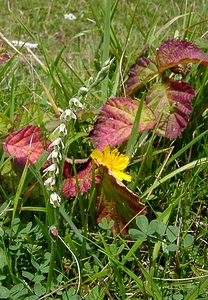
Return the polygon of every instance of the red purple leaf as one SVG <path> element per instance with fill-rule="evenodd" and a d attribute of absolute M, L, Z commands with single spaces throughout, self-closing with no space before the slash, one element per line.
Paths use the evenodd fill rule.
<path fill-rule="evenodd" d="M 106 145 L 109 145 L 111 148 L 115 146 L 120 144 L 128 139 L 130 135 L 138 107 L 139 101 L 129 98 L 120 97 L 107 100 L 101 111 L 99 116 L 94 126 L 94 128 L 91 132 L 89 136 L 93 142 L 94 146 L 102 151 Z M 152 129 L 155 124 L 155 117 L 151 110 L 144 104 L 142 111 L 138 132 L 143 132 L 141 131 Z"/>
<path fill-rule="evenodd" d="M 167 69 L 169 69 L 179 64 L 184 64 L 192 62 L 195 63 L 208 64 L 208 56 L 201 50 L 195 45 L 185 40 L 168 40 L 161 44 L 161 45 L 157 51 L 156 60 L 159 71 L 162 72 Z"/>
<path fill-rule="evenodd" d="M 126 93 L 127 95 L 131 95 L 133 93 L 138 90 L 151 80 L 157 76 L 158 70 L 155 64 L 150 59 L 146 57 L 141 57 L 143 58 L 138 58 L 136 64 L 131 67 L 129 77 L 127 83 L 127 88 Z"/>
<path fill-rule="evenodd" d="M 8 60 L 9 59 L 9 55 L 8 54 L 4 49 L 2 45 L 2 41 L 0 41 L 0 64 L 1 64 Z"/>
<path fill-rule="evenodd" d="M 99 202 L 97 206 L 98 213 L 97 222 L 99 222 L 105 217 L 108 221 L 113 220 L 114 224 L 113 231 L 120 232 L 121 230 L 123 234 L 127 234 L 127 227 L 124 231 L 122 230 L 129 220 L 137 214 L 142 214 L 143 216 L 147 212 L 144 204 L 140 202 L 139 196 L 134 193 L 126 187 L 123 183 L 116 179 L 112 172 L 106 167 L 102 165 L 99 165 L 99 170 L 102 175 L 102 180 L 100 186 L 101 194 L 99 198 Z"/>
<path fill-rule="evenodd" d="M 37 126 L 26 126 L 20 130 L 11 134 L 10 135 L 6 140 L 5 142 L 4 149 L 7 154 L 15 157 L 16 162 L 20 165 L 24 166 L 28 159 L 30 164 L 34 164 L 39 158 L 43 152 L 44 150 L 43 141 L 40 128 Z"/>
<path fill-rule="evenodd" d="M 90 159 L 87 163 L 87 166 L 85 163 L 84 166 L 85 168 L 77 172 L 77 176 L 73 176 L 69 178 L 67 178 L 63 184 L 62 189 L 62 193 L 64 197 L 76 197 L 78 190 L 78 188 L 81 193 L 83 192 L 87 192 L 91 187 L 92 183 L 92 175 L 93 177 L 92 168 L 92 162 Z M 95 181 L 97 184 L 99 180 L 99 176 L 97 174 L 95 177 Z M 78 185 L 77 187 L 77 183 L 78 181 Z"/>
<path fill-rule="evenodd" d="M 148 105 L 154 112 L 156 116 L 159 121 L 158 129 L 158 133 L 170 139 L 174 139 L 180 136 L 187 124 L 189 116 L 192 110 L 191 101 L 195 95 L 194 91 L 190 85 L 184 82 L 174 81 L 173 80 L 166 83 L 162 83 L 154 84 L 150 89 L 147 96 L 146 101 Z"/>

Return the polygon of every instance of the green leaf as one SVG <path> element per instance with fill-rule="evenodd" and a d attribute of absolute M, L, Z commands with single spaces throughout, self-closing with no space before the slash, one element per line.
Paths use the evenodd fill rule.
<path fill-rule="evenodd" d="M 96 286 L 92 289 L 92 291 L 90 295 L 86 297 L 86 300 L 103 300 L 105 297 L 105 291 L 102 287 L 101 289 L 98 285 Z"/>
<path fill-rule="evenodd" d="M 62 295 L 63 299 L 64 300 L 69 300 L 67 299 L 73 300 L 77 300 L 82 299 L 77 295 L 76 294 L 76 290 L 73 288 L 71 288 Z"/>
<path fill-rule="evenodd" d="M 22 276 L 26 278 L 31 281 L 33 280 L 34 276 L 34 275 L 27 271 L 23 271 L 22 274 Z"/>
<path fill-rule="evenodd" d="M 40 298 L 36 295 L 32 295 L 34 296 L 30 296 L 25 299 L 27 300 L 38 300 Z"/>
<path fill-rule="evenodd" d="M 7 287 L 1 286 L 0 287 L 0 299 L 9 299 L 10 292 L 9 289 L 5 288 Z"/>
<path fill-rule="evenodd" d="M 46 291 L 45 287 L 39 282 L 36 282 L 34 286 L 34 290 L 35 294 L 39 296 L 43 295 Z"/>
<path fill-rule="evenodd" d="M 147 234 L 149 235 L 153 235 L 156 231 L 158 225 L 158 221 L 156 220 L 152 220 L 149 225 L 148 227 L 148 231 Z"/>
<path fill-rule="evenodd" d="M 129 230 L 129 235 L 134 239 L 138 240 L 142 240 L 146 238 L 146 234 L 141 231 L 137 229 L 132 228 L 132 229 Z"/>
<path fill-rule="evenodd" d="M 139 229 L 146 234 L 148 233 L 148 229 L 149 223 L 147 217 L 143 215 L 138 215 L 140 216 L 136 217 L 136 223 Z"/>
<path fill-rule="evenodd" d="M 0 278 L 0 282 L 6 279 L 7 277 L 5 275 L 1 275 Z"/>
<path fill-rule="evenodd" d="M 175 226 L 171 225 L 170 224 L 167 228 L 166 232 L 168 240 L 172 243 L 173 242 L 177 239 L 178 233 L 178 228 Z"/>
<path fill-rule="evenodd" d="M 177 245 L 172 243 L 168 245 L 167 244 L 166 250 L 170 251 L 171 252 L 175 252 L 177 249 Z"/>
<path fill-rule="evenodd" d="M 194 238 L 191 234 L 187 234 L 184 239 L 183 242 L 184 248 L 187 248 L 193 245 Z"/>
<path fill-rule="evenodd" d="M 111 254 L 116 255 L 117 255 L 118 251 L 118 250 L 115 244 L 111 244 L 110 246 L 109 244 L 109 247 Z"/>
<path fill-rule="evenodd" d="M 25 286 L 22 283 L 14 285 L 12 289 L 10 291 L 10 298 L 8 299 L 17 300 L 23 299 L 27 298 L 25 297 L 28 293 L 28 290 L 24 287 Z"/>
<path fill-rule="evenodd" d="M 4 251 L 1 247 L 0 250 L 0 269 L 5 268 L 3 267 L 8 265 L 6 256 Z"/>
<path fill-rule="evenodd" d="M 87 273 L 93 272 L 92 271 L 92 270 L 91 266 L 89 262 L 85 262 L 84 264 L 84 268 Z"/>
<path fill-rule="evenodd" d="M 155 233 L 159 234 L 161 237 L 164 236 L 166 230 L 166 226 L 165 223 L 162 222 L 157 220 L 152 220 L 149 225 L 148 228 L 148 235 L 153 235 Z"/>
<path fill-rule="evenodd" d="M 70 300 L 68 299 L 73 300 L 81 300 L 80 296 L 76 295 L 70 296 L 70 299 L 67 292 L 65 292 L 62 296 L 63 298 L 61 299 L 66 300 Z"/>
<path fill-rule="evenodd" d="M 35 282 L 40 282 L 44 280 L 45 280 L 45 276 L 43 275 L 36 275 L 33 280 Z"/>
<path fill-rule="evenodd" d="M 172 300 L 180 300 L 184 299 L 183 295 L 181 294 L 175 294 L 177 295 L 173 295 Z"/>
<path fill-rule="evenodd" d="M 158 227 L 157 225 L 156 231 L 161 237 L 164 236 L 166 230 L 166 226 L 165 223 L 161 222 L 158 222 Z"/>
<path fill-rule="evenodd" d="M 31 261 L 31 265 L 32 264 L 35 269 L 36 267 L 36 270 L 39 270 L 40 268 L 40 266 L 32 257 Z"/>
<path fill-rule="evenodd" d="M 105 218 L 102 218 L 101 222 L 98 224 L 100 228 L 104 229 L 105 230 L 109 230 L 113 227 L 114 223 L 115 222 L 111 220 L 108 222 L 109 221 Z"/>

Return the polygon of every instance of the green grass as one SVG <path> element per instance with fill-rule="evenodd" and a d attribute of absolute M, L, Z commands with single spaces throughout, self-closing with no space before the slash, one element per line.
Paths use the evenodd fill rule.
<path fill-rule="evenodd" d="M 107 78 L 91 90 L 84 99 L 85 112 L 76 123 L 68 128 L 69 134 L 66 139 L 65 155 L 73 159 L 88 158 L 93 149 L 92 144 L 83 138 L 91 128 L 106 97 L 123 95 L 129 67 L 134 63 L 137 57 L 144 54 L 148 47 L 150 55 L 154 55 L 155 50 L 165 39 L 177 37 L 191 41 L 207 52 L 207 34 L 208 26 L 207 15 L 208 5 L 207 1 L 150 1 L 77 1 L 16 1 L 8 2 L 0 0 L 0 29 L 5 39 L 4 44 L 12 59 L 0 66 L 0 287 L 0 299 L 65 299 L 164 299 L 169 300 L 190 299 L 208 299 L 207 226 L 207 186 L 208 182 L 207 161 L 207 123 L 208 69 L 194 67 L 187 79 L 197 93 L 193 103 L 193 113 L 187 128 L 182 137 L 172 142 L 145 132 L 138 137 L 134 129 L 128 144 L 120 148 L 124 152 L 134 155 L 128 170 L 134 181 L 127 186 L 139 195 L 148 208 L 147 219 L 135 219 L 133 235 L 127 237 L 111 232 L 111 225 L 104 220 L 98 225 L 96 221 L 95 210 L 96 191 L 93 184 L 89 193 L 78 193 L 77 198 L 63 199 L 60 208 L 54 209 L 49 202 L 49 195 L 44 186 L 41 168 L 47 158 L 44 154 L 34 167 L 26 164 L 24 170 L 14 165 L 13 160 L 4 153 L 3 145 L 11 129 L 17 130 L 27 125 L 39 125 L 44 135 L 47 139 L 58 123 L 56 107 L 67 109 L 70 98 L 77 95 L 80 87 L 86 86 L 90 77 L 96 78 L 102 64 L 109 56 L 114 58 Z M 32 49 L 33 55 L 23 48 L 18 48 L 18 53 L 6 42 L 18 39 L 39 44 L 38 49 Z M 165 231 L 161 233 L 159 229 L 152 234 L 146 231 L 152 220 L 165 224 Z M 74 13 L 78 19 L 70 21 L 64 19 L 64 13 Z M 166 228 L 174 228 L 177 232 L 176 238 L 172 239 Z M 49 229 L 54 224 L 58 229 L 58 236 L 54 236 Z M 145 98 L 146 89 L 142 89 L 136 96 Z M 58 188 L 60 193 L 63 178 L 59 177 Z M 140 112 L 138 108 L 137 121 L 139 122 Z"/>

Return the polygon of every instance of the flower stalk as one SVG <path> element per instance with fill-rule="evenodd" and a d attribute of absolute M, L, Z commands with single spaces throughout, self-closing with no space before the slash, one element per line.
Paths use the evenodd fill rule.
<path fill-rule="evenodd" d="M 76 113 L 77 109 L 84 109 L 84 101 L 89 92 L 96 86 L 106 77 L 108 73 L 113 60 L 108 59 L 103 65 L 102 69 L 98 73 L 94 81 L 92 77 L 88 80 L 87 86 L 83 86 L 79 89 L 76 97 L 72 97 L 69 101 L 68 108 L 61 113 L 60 118 L 61 123 L 53 132 L 54 135 L 56 135 L 56 139 L 51 143 L 49 147 L 52 151 L 50 153 L 48 157 L 48 161 L 50 162 L 50 166 L 43 171 L 44 175 L 48 175 L 48 177 L 45 181 L 44 184 L 50 195 L 50 204 L 55 208 L 59 207 L 61 202 L 61 197 L 59 196 L 58 181 L 60 177 L 60 170 L 62 170 L 61 163 L 63 167 L 64 152 L 65 144 L 65 140 L 66 136 L 68 137 L 70 133 L 68 131 L 69 125 L 77 119 Z"/>

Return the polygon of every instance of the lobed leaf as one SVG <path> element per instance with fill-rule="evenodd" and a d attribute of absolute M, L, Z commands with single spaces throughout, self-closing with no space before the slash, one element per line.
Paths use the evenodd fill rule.
<path fill-rule="evenodd" d="M 128 221 L 137 214 L 145 215 L 147 211 L 144 204 L 140 202 L 139 196 L 134 193 L 126 187 L 123 183 L 116 179 L 112 172 L 106 167 L 102 165 L 99 165 L 99 170 L 102 175 L 102 180 L 100 184 L 101 186 L 101 194 L 99 199 L 99 203 L 97 206 L 98 213 L 97 222 L 101 222 L 102 218 L 106 218 L 109 221 L 114 220 L 114 225 L 112 230 L 116 232 L 122 232 L 123 234 L 127 234 L 127 228 L 123 229 Z"/>
<path fill-rule="evenodd" d="M 192 110 L 191 101 L 195 95 L 194 91 L 189 84 L 184 82 L 170 80 L 165 83 L 158 83 L 153 85 L 149 90 L 147 95 L 146 102 L 150 108 L 154 111 L 156 117 L 159 121 L 158 128 L 158 133 L 170 139 L 174 139 L 180 136 L 187 124 L 189 116 Z"/>
<path fill-rule="evenodd" d="M 158 71 L 157 67 L 153 61 L 146 57 L 140 57 L 142 58 L 138 58 L 136 64 L 133 65 L 130 70 L 129 77 L 127 82 L 127 86 L 126 95 L 130 95 L 138 90 L 146 84 L 157 76 L 158 72 Z"/>
<path fill-rule="evenodd" d="M 161 44 L 161 45 L 157 51 L 156 58 L 156 62 L 160 73 L 175 66 L 179 64 L 194 63 L 208 64 L 208 56 L 194 44 L 189 42 L 185 40 L 168 40 Z"/>
<path fill-rule="evenodd" d="M 26 126 L 20 130 L 9 135 L 5 142 L 4 149 L 4 150 L 8 155 L 13 156 L 15 157 L 15 161 L 20 165 L 24 166 L 27 160 L 29 160 L 29 163 L 33 165 L 39 158 L 44 151 L 45 149 L 43 143 L 43 139 L 41 133 L 40 127 L 29 125 L 31 126 Z"/>
<path fill-rule="evenodd" d="M 102 151 L 106 145 L 113 147 L 118 145 L 125 141 L 129 138 L 133 125 L 136 114 L 138 107 L 139 101 L 129 98 L 121 97 L 116 98 L 108 99 L 104 106 L 103 106 L 98 118 L 93 129 L 88 137 L 93 141 L 94 147 L 99 149 Z M 152 129 L 155 124 L 155 117 L 151 110 L 145 104 L 143 107 L 139 125 L 138 132 L 143 132 L 141 131 Z"/>
<path fill-rule="evenodd" d="M 84 169 L 78 171 L 76 176 L 72 176 L 64 181 L 62 188 L 62 195 L 65 197 L 76 197 L 77 193 L 78 195 L 78 189 L 82 194 L 82 192 L 86 192 L 91 188 L 92 182 L 92 175 L 93 177 L 92 168 L 92 160 L 89 160 L 86 166 L 86 161 L 83 165 Z M 96 174 L 95 179 L 96 183 L 100 182 L 99 181 L 99 176 L 97 175 Z"/>

